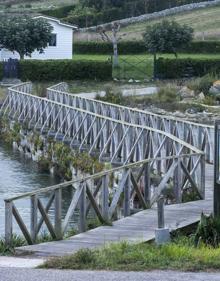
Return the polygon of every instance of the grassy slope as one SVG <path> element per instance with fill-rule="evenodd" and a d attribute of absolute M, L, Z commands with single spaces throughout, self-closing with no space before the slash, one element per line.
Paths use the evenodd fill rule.
<path fill-rule="evenodd" d="M 202 36 L 202 32 L 205 32 L 205 37 L 212 39 L 219 38 L 220 32 L 220 6 L 202 9 L 190 12 L 186 12 L 181 14 L 176 15 L 167 17 L 167 19 L 173 19 L 182 24 L 186 24 L 194 28 L 195 32 L 195 37 L 201 40 Z M 126 32 L 130 38 L 141 38 L 141 34 L 145 31 L 146 26 L 161 21 L 161 19 L 157 19 L 159 20 L 154 20 L 137 24 L 130 25 L 122 29 L 122 32 Z"/>
<path fill-rule="evenodd" d="M 214 7 L 196 10 L 190 12 L 186 12 L 172 16 L 166 17 L 168 19 L 174 19 L 181 24 L 187 24 L 194 28 L 195 32 L 195 39 L 201 40 L 203 36 L 203 32 L 205 32 L 205 39 L 215 39 L 219 40 L 220 36 L 220 5 Z M 130 25 L 126 27 L 121 29 L 121 34 L 127 34 L 123 38 L 123 40 L 131 40 L 133 39 L 138 40 L 142 39 L 142 34 L 145 30 L 147 25 L 153 24 L 162 20 L 161 18 L 159 19 Z M 75 40 L 88 40 L 88 33 L 79 33 L 75 35 Z M 100 37 L 96 34 L 90 34 L 89 37 L 93 40 L 100 40 Z"/>

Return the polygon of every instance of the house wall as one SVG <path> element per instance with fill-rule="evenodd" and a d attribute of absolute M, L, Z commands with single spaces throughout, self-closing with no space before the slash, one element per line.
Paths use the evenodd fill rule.
<path fill-rule="evenodd" d="M 48 21 L 53 27 L 53 33 L 57 34 L 57 46 L 48 46 L 48 47 L 44 49 L 44 53 L 40 54 L 40 53 L 36 51 L 32 53 L 31 57 L 25 57 L 25 59 L 37 59 L 41 60 L 52 59 L 72 59 L 72 52 L 73 32 L 72 28 L 66 27 L 59 24 L 57 22 L 48 20 Z M 0 52 L 0 60 L 6 60 L 10 58 L 16 59 L 15 58 L 19 59 L 20 57 L 18 53 L 13 53 L 4 49 L 3 48 Z"/>

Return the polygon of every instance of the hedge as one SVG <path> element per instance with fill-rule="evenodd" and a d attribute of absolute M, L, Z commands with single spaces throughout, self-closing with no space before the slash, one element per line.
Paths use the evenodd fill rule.
<path fill-rule="evenodd" d="M 32 81 L 52 81 L 57 80 L 61 81 L 79 79 L 88 79 L 107 80 L 112 78 L 112 66 L 110 62 L 85 61 L 63 60 L 49 60 L 45 61 L 35 60 L 25 60 L 19 62 L 19 78 L 23 81 L 29 80 Z"/>
<path fill-rule="evenodd" d="M 111 55 L 113 51 L 112 50 L 112 44 L 109 42 L 98 42 L 94 41 L 86 42 L 82 42 L 78 41 L 80 42 L 74 42 L 73 47 L 74 53 L 77 54 L 106 54 Z M 188 46 L 179 51 L 179 53 L 201 53 L 205 54 L 205 53 L 209 54 L 212 53 L 217 54 L 215 53 L 220 53 L 220 41 L 194 41 Z M 124 55 L 129 54 L 133 54 L 146 53 L 146 48 L 143 41 L 121 41 L 118 45 L 119 54 Z"/>
<path fill-rule="evenodd" d="M 206 75 L 208 73 L 220 73 L 220 59 L 216 60 L 206 59 L 208 60 L 190 59 L 192 58 L 184 59 L 169 59 L 159 58 L 156 63 L 156 68 L 157 78 L 164 79 L 175 79 L 193 77 L 197 77 Z"/>
<path fill-rule="evenodd" d="M 67 5 L 69 6 L 64 6 L 59 8 L 47 10 L 41 11 L 42 14 L 49 16 L 58 18 L 62 18 L 67 17 L 70 12 L 71 11 L 75 9 L 76 5 Z"/>

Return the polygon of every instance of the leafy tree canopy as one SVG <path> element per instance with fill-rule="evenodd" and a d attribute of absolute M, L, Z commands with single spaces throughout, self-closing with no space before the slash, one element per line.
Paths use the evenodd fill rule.
<path fill-rule="evenodd" d="M 162 22 L 155 24 L 151 26 L 147 27 L 146 32 L 142 35 L 148 52 L 155 54 L 158 53 L 173 53 L 177 57 L 177 51 L 182 47 L 188 44 L 192 41 L 193 37 L 193 29 L 186 25 L 181 25 L 174 21 L 163 20 Z"/>
<path fill-rule="evenodd" d="M 43 54 L 43 49 L 47 47 L 51 39 L 52 33 L 52 27 L 46 20 L 42 19 L 35 19 L 28 17 L 11 17 L 9 18 L 5 18 L 0 20 L 0 47 L 5 48 L 13 52 L 18 52 L 22 60 L 26 54 L 26 56 L 31 56 L 31 53 L 36 50 Z"/>

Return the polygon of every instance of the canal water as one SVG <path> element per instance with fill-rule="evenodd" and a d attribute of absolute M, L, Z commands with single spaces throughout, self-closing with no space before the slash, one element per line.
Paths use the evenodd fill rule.
<path fill-rule="evenodd" d="M 56 178 L 48 173 L 42 172 L 39 169 L 36 163 L 31 160 L 26 158 L 23 154 L 18 151 L 14 150 L 0 141 L 0 236 L 4 235 L 4 223 L 5 219 L 4 198 L 9 198 L 17 195 L 23 193 L 38 190 L 38 189 L 57 184 L 60 182 L 58 178 Z M 24 199 L 16 201 L 16 206 L 23 219 L 29 228 L 30 224 L 30 199 Z M 72 190 L 66 190 L 63 194 L 63 202 L 64 206 L 63 211 L 65 214 L 65 210 L 69 204 L 70 200 L 72 196 Z M 15 233 L 19 234 L 20 232 L 17 224 L 13 221 L 13 229 Z M 46 194 L 41 197 L 44 206 L 48 199 L 49 194 Z M 53 205 L 50 214 L 51 218 L 53 215 Z"/>

